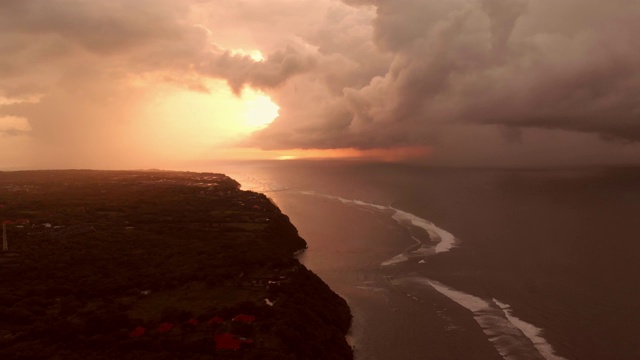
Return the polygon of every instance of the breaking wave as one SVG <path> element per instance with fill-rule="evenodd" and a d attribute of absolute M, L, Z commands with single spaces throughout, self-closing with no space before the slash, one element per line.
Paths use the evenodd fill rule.
<path fill-rule="evenodd" d="M 525 359 L 556 360 L 567 360 L 555 354 L 552 347 L 541 335 L 541 329 L 514 316 L 510 306 L 495 299 L 484 299 L 452 288 L 429 278 L 417 276 L 413 273 L 406 276 L 385 277 L 391 284 L 397 287 L 402 286 L 402 290 L 408 296 L 417 301 L 423 301 L 406 289 L 414 286 L 429 287 L 472 312 L 473 317 L 501 356 L 507 360 Z M 414 214 L 388 206 L 381 205 L 308 191 L 290 191 L 299 194 L 320 197 L 337 201 L 346 204 L 387 213 L 400 225 L 405 227 L 411 225 L 424 229 L 429 235 L 429 241 L 424 241 L 412 236 L 416 244 L 410 247 L 401 253 L 381 263 L 382 267 L 393 267 L 412 260 L 423 264 L 427 258 L 435 255 L 445 253 L 458 246 L 458 241 L 453 234 L 437 226 L 433 223 Z"/>

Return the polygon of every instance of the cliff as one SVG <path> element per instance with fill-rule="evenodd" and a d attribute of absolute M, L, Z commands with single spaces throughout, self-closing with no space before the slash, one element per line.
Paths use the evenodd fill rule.
<path fill-rule="evenodd" d="M 73 171 L 0 172 L 0 214 L 6 225 L 10 251 L 0 258 L 0 359 L 62 358 L 187 359 L 213 358 L 228 359 L 351 359 L 354 355 L 344 339 L 352 317 L 344 300 L 331 291 L 321 280 L 292 257 L 293 252 L 305 248 L 306 244 L 288 218 L 262 194 L 239 190 L 237 182 L 221 174 L 149 171 Z"/>

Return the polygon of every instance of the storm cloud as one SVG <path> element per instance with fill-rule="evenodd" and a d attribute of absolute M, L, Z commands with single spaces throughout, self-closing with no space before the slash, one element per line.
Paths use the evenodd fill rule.
<path fill-rule="evenodd" d="M 477 124 L 495 125 L 509 129 L 505 134 L 513 134 L 518 129 L 538 128 L 593 133 L 609 139 L 640 140 L 640 49 L 635 35 L 640 31 L 640 3 L 618 0 L 603 3 L 598 1 L 491 0 L 469 1 L 397 0 L 347 1 L 354 6 L 374 6 L 376 14 L 372 22 L 372 40 L 379 52 L 391 58 L 386 71 L 373 77 L 365 86 L 345 86 L 340 94 L 326 104 L 331 108 L 311 116 L 325 119 L 310 127 L 295 114 L 298 119 L 283 117 L 278 121 L 299 125 L 299 130 L 293 134 L 308 133 L 308 137 L 282 136 L 295 141 L 294 146 L 304 146 L 305 141 L 314 141 L 317 146 L 338 146 L 375 147 L 433 143 L 437 134 L 452 125 Z M 275 124 L 257 137 L 261 142 L 279 136 Z M 280 140 L 273 140 L 272 145 L 276 147 Z M 290 132 L 290 126 L 281 126 Z"/>
<path fill-rule="evenodd" d="M 593 0 L 320 0 L 188 1 L 166 0 L 27 0 L 0 2 L 0 117 L 27 119 L 29 125 L 18 130 L 5 125 L 5 137 L 27 136 L 73 150 L 98 146 L 107 155 L 119 141 L 120 128 L 135 120 L 150 95 L 132 84 L 148 81 L 171 83 L 196 92 L 209 92 L 207 79 L 223 79 L 237 95 L 248 87 L 266 92 L 280 107 L 280 115 L 272 124 L 238 144 L 266 149 L 324 149 L 347 148 L 365 149 L 427 147 L 446 161 L 465 154 L 491 156 L 509 151 L 522 154 L 535 141 L 539 150 L 553 141 L 554 146 L 586 144 L 617 149 L 626 156 L 637 153 L 640 134 L 640 44 L 634 37 L 640 32 L 640 2 L 628 0 L 597 1 Z M 245 50 L 259 50 L 264 58 L 257 59 Z"/>

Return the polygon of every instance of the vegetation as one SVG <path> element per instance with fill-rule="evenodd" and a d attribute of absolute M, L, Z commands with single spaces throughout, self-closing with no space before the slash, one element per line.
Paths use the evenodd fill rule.
<path fill-rule="evenodd" d="M 351 316 L 345 302 L 328 288 L 321 280 L 291 256 L 306 245 L 286 216 L 262 194 L 239 190 L 238 183 L 221 174 L 147 171 L 34 171 L 0 173 L 0 214 L 6 225 L 10 251 L 0 257 L 0 359 L 87 359 L 176 359 L 352 359 L 352 352 L 344 338 L 350 326 Z M 230 333 L 242 341 L 242 348 L 236 351 L 216 349 L 214 334 Z M 253 322 L 231 321 L 238 314 L 256 316 Z M 222 321 L 209 323 L 217 315 Z"/>

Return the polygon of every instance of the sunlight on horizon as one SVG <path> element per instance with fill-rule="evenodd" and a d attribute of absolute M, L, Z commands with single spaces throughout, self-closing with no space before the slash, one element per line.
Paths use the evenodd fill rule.
<path fill-rule="evenodd" d="M 381 161 L 385 162 L 411 159 L 430 154 L 431 149 L 424 147 L 409 147 L 385 149 L 379 148 L 366 150 L 350 148 L 328 149 L 303 149 L 299 148 L 295 149 L 267 150 L 256 148 L 237 147 L 239 148 L 229 147 L 227 148 L 219 148 L 214 155 L 213 160 L 277 160 L 281 161 L 298 160 L 338 159 L 347 160 L 368 160 Z"/>
<path fill-rule="evenodd" d="M 188 89 L 167 84 L 161 86 L 151 102 L 147 104 L 145 113 L 135 132 L 144 134 L 145 147 L 149 152 L 176 159 L 210 156 L 214 148 L 240 140 L 269 125 L 278 115 L 279 107 L 263 91 L 245 88 L 240 96 L 234 95 L 225 82 L 219 81 L 206 82 L 209 92 L 198 92 Z"/>

